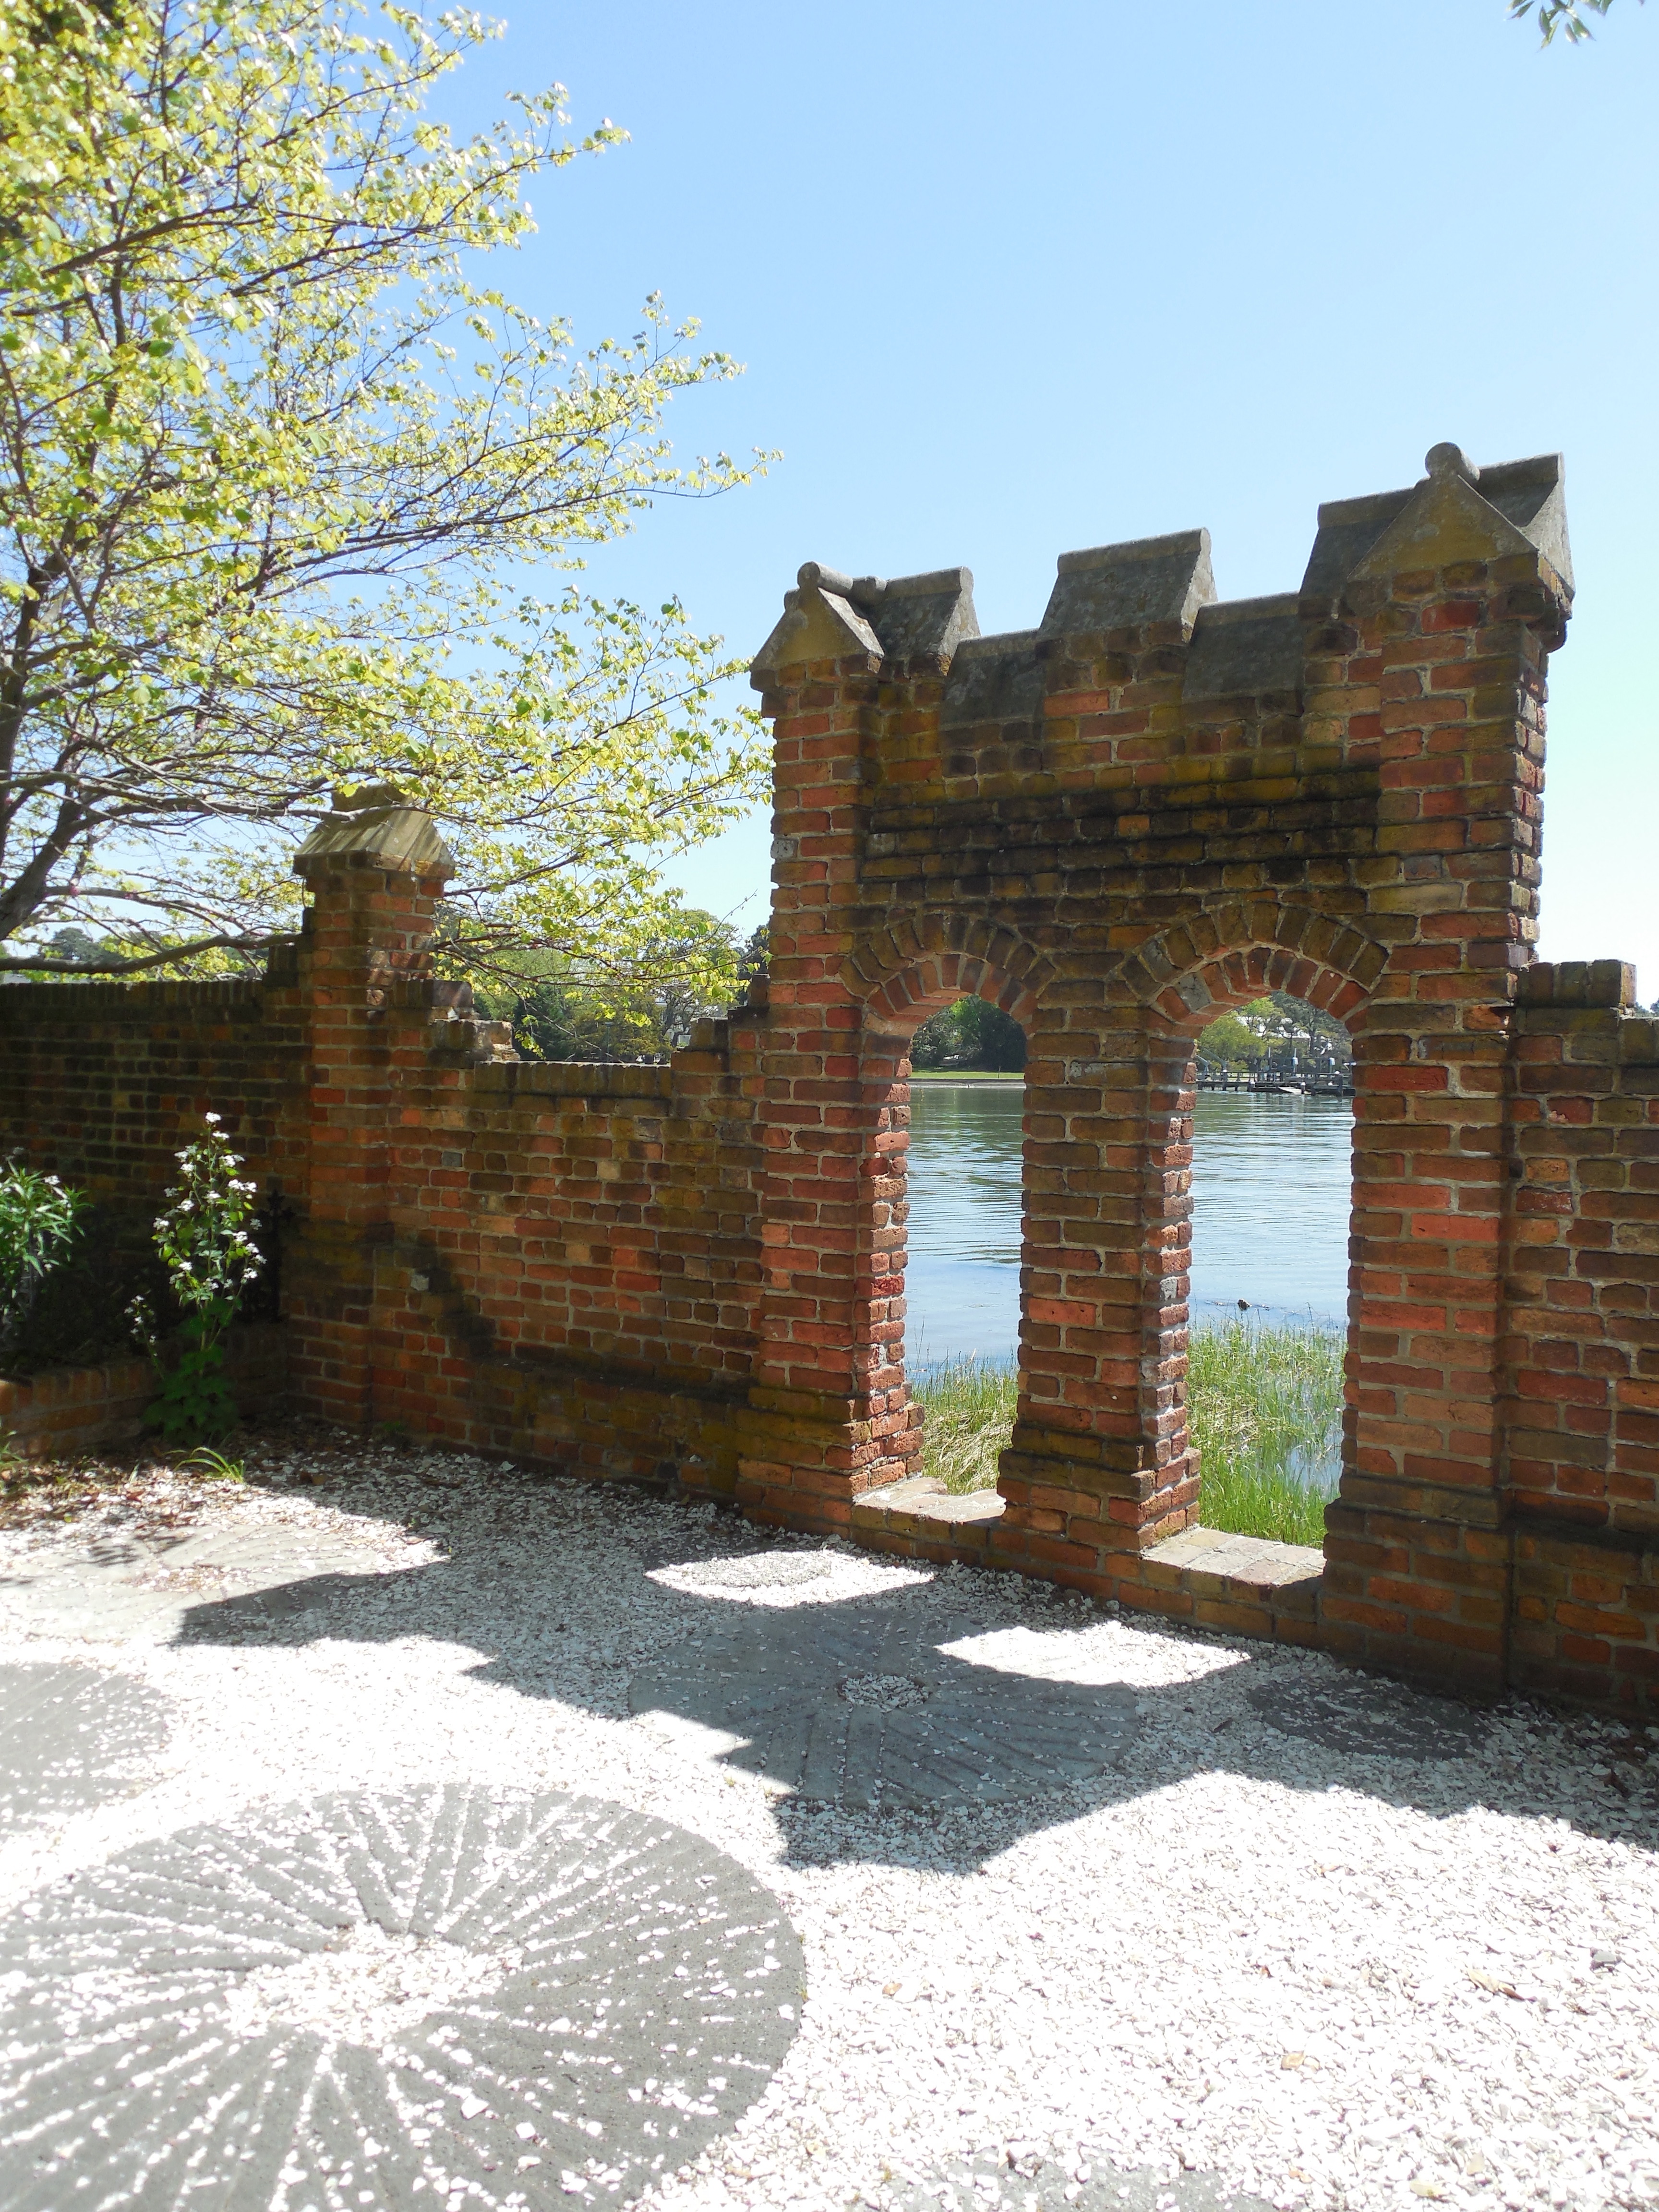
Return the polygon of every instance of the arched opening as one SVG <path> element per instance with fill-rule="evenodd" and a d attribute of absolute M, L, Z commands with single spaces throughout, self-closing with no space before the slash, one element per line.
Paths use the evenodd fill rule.
<path fill-rule="evenodd" d="M 1010 1430 L 1021 1323 L 1020 1269 L 1025 1259 L 1023 1150 L 1027 1049 L 1042 974 L 1023 946 L 994 935 L 983 947 L 906 945 L 909 959 L 864 976 L 861 1059 L 867 1147 L 858 1282 L 868 1285 L 869 1408 L 884 1466 L 957 1489 L 995 1486 L 999 1451 Z M 913 1099 L 922 1090 L 922 1268 L 913 1274 L 912 1198 L 917 1164 L 912 1158 Z M 1000 1435 L 977 1437 L 963 1455 L 973 1466 L 939 1469 L 939 1451 L 951 1427 L 978 1431 L 994 1426 Z M 958 1297 L 975 1245 L 995 1253 L 999 1279 L 979 1281 L 964 1306 Z M 939 1401 L 951 1387 L 977 1390 L 975 1418 L 955 1421 Z M 927 1399 L 934 1403 L 933 1472 L 928 1472 Z M 965 1152 L 975 1168 L 964 1190 L 959 1169 Z M 937 1194 L 948 1191 L 949 1219 Z"/>
<path fill-rule="evenodd" d="M 1200 1478 L 1197 1516 L 1211 1528 L 1316 1547 L 1322 1541 L 1324 1508 L 1336 1492 L 1353 1434 L 1347 1380 L 1359 1281 L 1350 1262 L 1358 1224 L 1365 1059 L 1352 1041 L 1368 1000 L 1354 975 L 1271 944 L 1205 963 L 1160 992 L 1148 1014 L 1164 1030 L 1165 1075 L 1148 1137 L 1165 1173 L 1149 1209 L 1170 1358 L 1166 1448 Z"/>
<path fill-rule="evenodd" d="M 1203 1522 L 1231 1532 L 1310 1545 L 1322 1542 L 1323 1512 L 1340 1481 L 1353 1194 L 1353 1052 L 1346 1026 L 1309 1001 L 1278 990 L 1226 1010 L 1194 1037 L 1187 1401 L 1189 1433 L 1200 1457 Z"/>
<path fill-rule="evenodd" d="M 984 998 L 970 994 L 939 1007 L 920 1024 L 910 1042 L 905 1359 L 910 1396 L 925 1415 L 921 1474 L 955 1494 L 995 1488 L 1000 1455 L 1011 1441 L 1016 1413 L 1024 1213 L 1026 1032 L 1013 1016 Z"/>
<path fill-rule="evenodd" d="M 1064 1574 L 1094 1550 L 1143 1550 L 1203 1517 L 1194 1427 L 1218 1461 L 1216 1423 L 1188 1418 L 1194 1118 L 1201 1096 L 1197 1038 L 1221 1017 L 1283 992 L 1332 1020 L 1263 1030 L 1264 1072 L 1305 1077 L 1347 1062 L 1333 1029 L 1359 1022 L 1379 952 L 1358 935 L 1325 927 L 1318 957 L 1270 939 L 1204 957 L 1186 930 L 1142 947 L 1118 969 L 1091 1009 L 1054 977 L 1016 986 L 987 960 L 925 956 L 865 982 L 865 1083 L 869 1121 L 872 1436 L 879 1429 L 883 1467 L 1000 1494 L 1005 1535 Z M 926 1119 L 968 1075 L 1011 1085 L 1013 1071 L 966 1066 L 973 1015 L 951 1015 L 963 1000 L 978 998 L 1013 1015 L 1028 1036 L 1019 1182 L 1015 1182 L 1012 1111 L 999 1149 L 1000 1216 L 995 1244 L 950 1248 L 928 1216 L 940 1201 L 973 1218 L 972 1193 L 949 1142 L 932 1152 Z M 1346 1285 L 1332 1282 L 1313 1297 L 1256 1297 L 1249 1284 L 1232 1291 L 1233 1308 L 1308 1306 L 1331 1322 L 1316 1400 L 1327 1416 L 1349 1306 Z M 1002 1275 L 995 1331 L 988 1313 L 943 1315 L 933 1262 L 986 1262 Z M 1314 1454 L 1300 1432 L 1263 1438 L 1258 1411 L 1250 1438 L 1275 1445 L 1304 1488 L 1325 1490 L 1337 1471 L 1328 1418 Z M 1352 1184 L 1328 1143 L 1336 1245 L 1346 1243 Z M 1304 1524 L 1257 1531 L 1316 1541 L 1322 1498 L 1313 1498 Z M 951 1359 L 974 1361 L 966 1391 L 941 1391 L 939 1369 Z M 1012 1358 L 1015 1206 L 1020 1206 L 1018 1366 Z M 1218 1305 L 1201 1243 L 1198 1297 Z M 1289 913 L 1257 921 L 1293 933 L 1314 919 Z M 1322 1415 L 1317 1402 L 1294 1408 L 1297 1431 Z M 1258 1230 L 1285 1208 L 1256 1201 Z M 1346 1097 L 1331 1124 L 1346 1134 Z"/>

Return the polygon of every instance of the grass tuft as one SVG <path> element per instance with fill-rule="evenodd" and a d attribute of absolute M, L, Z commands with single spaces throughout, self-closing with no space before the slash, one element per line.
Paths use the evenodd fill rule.
<path fill-rule="evenodd" d="M 1189 1344 L 1188 1391 L 1190 1426 L 1202 1466 L 1201 1518 L 1209 1528 L 1316 1547 L 1323 1542 L 1323 1507 L 1335 1488 L 1329 1474 L 1339 1448 L 1343 1395 L 1343 1338 L 1334 1331 L 1255 1326 L 1242 1317 L 1193 1333 Z"/>
<path fill-rule="evenodd" d="M 970 1355 L 934 1362 L 912 1380 L 912 1393 L 927 1411 L 922 1474 L 941 1480 L 948 1492 L 959 1495 L 996 1485 L 1000 1455 L 1011 1441 L 1017 1395 L 1017 1376 L 1015 1369 Z"/>
<path fill-rule="evenodd" d="M 1334 1332 L 1255 1326 L 1242 1318 L 1194 1333 L 1190 1340 L 1188 1387 L 1191 1427 L 1203 1467 L 1202 1519 L 1212 1528 L 1316 1547 L 1323 1541 L 1323 1506 L 1335 1486 L 1326 1471 L 1336 1458 L 1343 1397 L 1341 1337 Z M 1013 1369 L 969 1356 L 935 1363 L 914 1378 L 911 1389 L 927 1412 L 923 1470 L 955 1495 L 994 1486 L 1000 1452 L 1010 1443 L 1018 1380 Z"/>

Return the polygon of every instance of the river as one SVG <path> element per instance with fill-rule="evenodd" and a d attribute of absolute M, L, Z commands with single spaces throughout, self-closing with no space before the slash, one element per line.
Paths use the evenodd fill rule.
<path fill-rule="evenodd" d="M 1200 1092 L 1195 1111 L 1191 1314 L 1194 1327 L 1237 1313 L 1241 1297 L 1265 1321 L 1345 1327 L 1351 1185 L 1351 1101 Z M 1023 1083 L 916 1083 L 912 1086 L 907 1342 L 912 1366 L 973 1352 L 998 1362 L 1014 1358 L 1018 1338 Z"/>

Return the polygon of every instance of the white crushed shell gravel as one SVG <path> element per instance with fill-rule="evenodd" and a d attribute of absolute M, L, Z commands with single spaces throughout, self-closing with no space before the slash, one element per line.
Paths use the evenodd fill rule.
<path fill-rule="evenodd" d="M 731 2208 L 1219 2204 L 1234 2190 L 1277 2206 L 1379 2212 L 1426 2200 L 1472 2209 L 1659 2207 L 1659 1731 L 1516 1703 L 1479 1716 L 1340 1671 L 1323 1658 L 1120 1617 L 1001 1576 L 911 1568 L 810 1540 L 769 1536 L 712 1509 L 526 1475 L 472 1458 L 277 1435 L 248 1450 L 246 1488 L 153 1474 L 84 1487 L 69 1521 L 15 1509 L 0 1535 L 0 1662 L 81 1661 L 131 1677 L 172 1702 L 173 1732 L 142 1778 L 97 1805 L 24 1823 L 0 1839 L 0 1913 L 52 1878 L 257 1802 L 440 1782 L 590 1794 L 681 1825 L 729 1854 L 775 1892 L 805 1945 L 808 1982 L 799 2034 L 771 2087 L 731 2133 L 641 2203 L 682 2212 Z M 803 1802 L 733 1754 L 743 1730 L 629 1709 L 632 1676 L 770 1611 L 878 1599 L 939 1622 L 952 1660 L 1031 1680 L 1132 1691 L 1139 1723 L 1116 1763 L 1044 1798 L 898 1812 Z M 842 1688 L 873 1728 L 911 1723 L 927 1683 L 872 1668 Z M 344 1979 L 281 1992 L 285 2004 L 372 2007 L 380 1957 L 369 1948 Z M 434 1987 L 470 1969 L 434 1957 Z"/>

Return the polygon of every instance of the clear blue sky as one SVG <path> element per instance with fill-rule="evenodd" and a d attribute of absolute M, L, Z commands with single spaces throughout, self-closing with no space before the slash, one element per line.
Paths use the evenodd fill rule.
<path fill-rule="evenodd" d="M 1659 191 L 1659 9 L 1618 0 L 1591 46 L 1547 51 L 1494 0 L 1375 7 L 1348 0 L 1056 0 L 1034 6 L 851 0 L 824 9 L 608 0 L 602 6 L 521 5 L 444 100 L 457 125 L 480 121 L 511 88 L 565 82 L 576 129 L 612 117 L 632 143 L 538 183 L 539 237 L 498 276 L 530 308 L 574 316 L 580 339 L 629 332 L 649 290 L 748 365 L 736 386 L 682 404 L 674 427 L 683 450 L 782 448 L 767 481 L 708 506 L 659 507 L 593 571 L 599 588 L 684 598 L 694 619 L 746 653 L 760 646 L 803 559 L 886 574 L 966 562 L 987 631 L 1036 621 L 1061 550 L 1207 524 L 1224 597 L 1295 587 L 1322 501 L 1414 481 L 1430 444 L 1454 438 L 1480 462 L 1565 451 L 1579 609 L 1553 672 L 1543 949 L 1547 957 L 1636 959 L 1644 1000 L 1659 992 L 1659 712 L 1655 696 L 1659 568 L 1654 402 Z M 688 861 L 682 879 L 697 899 L 725 912 L 766 884 L 765 825 L 757 821 Z"/>

